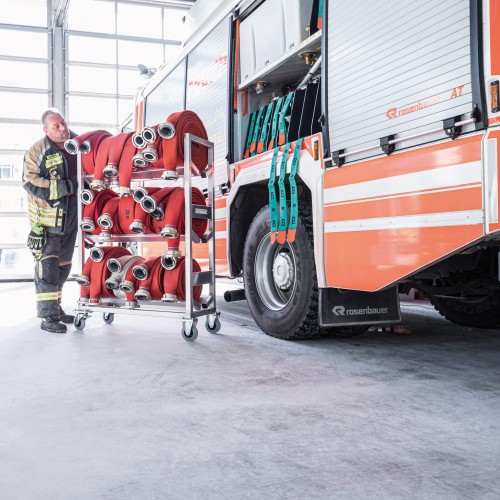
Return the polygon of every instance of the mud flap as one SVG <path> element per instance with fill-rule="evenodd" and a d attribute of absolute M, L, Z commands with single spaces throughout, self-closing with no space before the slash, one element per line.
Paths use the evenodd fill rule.
<path fill-rule="evenodd" d="M 319 289 L 319 299 L 320 321 L 321 326 L 341 326 L 371 324 L 369 325 L 379 324 L 398 323 L 401 319 L 399 303 L 399 296 L 397 287 L 392 287 L 386 290 L 375 292 L 370 292 L 346 290 L 341 290 L 334 288 L 323 288 Z"/>

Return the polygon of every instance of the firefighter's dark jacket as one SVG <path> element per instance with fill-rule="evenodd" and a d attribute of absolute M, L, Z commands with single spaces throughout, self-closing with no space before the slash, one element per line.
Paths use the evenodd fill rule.
<path fill-rule="evenodd" d="M 68 206 L 68 196 L 77 193 L 77 180 L 69 178 L 67 162 L 63 152 L 46 136 L 34 144 L 26 153 L 24 158 L 22 183 L 28 194 L 28 204 L 29 218 L 31 226 L 38 223 L 47 228 L 49 232 L 59 234 L 64 233 L 65 222 Z M 71 138 L 77 136 L 73 132 L 69 133 Z"/>

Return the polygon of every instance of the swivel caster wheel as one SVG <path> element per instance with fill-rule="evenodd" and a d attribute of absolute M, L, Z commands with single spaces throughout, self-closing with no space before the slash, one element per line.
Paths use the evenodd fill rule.
<path fill-rule="evenodd" d="M 206 330 L 209 332 L 214 334 L 219 332 L 221 328 L 221 323 L 218 317 L 216 317 L 213 323 L 213 325 L 211 328 L 210 323 L 210 322 L 207 318 L 205 325 Z"/>
<path fill-rule="evenodd" d="M 103 313 L 103 319 L 105 323 L 110 324 L 114 321 L 114 313 Z"/>
<path fill-rule="evenodd" d="M 192 326 L 189 333 L 186 332 L 186 329 L 184 325 L 182 328 L 181 333 L 183 338 L 188 341 L 194 341 L 198 336 L 198 331 L 196 327 L 197 326 L 192 325 Z"/>
<path fill-rule="evenodd" d="M 74 326 L 77 330 L 81 331 L 85 328 L 86 322 L 85 316 L 80 315 L 76 315 L 74 320 L 73 322 Z"/>

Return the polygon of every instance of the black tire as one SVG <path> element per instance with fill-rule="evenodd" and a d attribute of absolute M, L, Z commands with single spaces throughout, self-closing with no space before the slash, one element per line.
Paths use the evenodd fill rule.
<path fill-rule="evenodd" d="M 189 334 L 188 335 L 183 325 L 181 332 L 182 337 L 187 341 L 195 341 L 198 336 L 198 331 L 196 326 L 192 325 L 191 329 Z"/>
<path fill-rule="evenodd" d="M 429 300 L 437 311 L 446 319 L 454 323 L 465 326 L 485 328 L 492 328 L 500 325 L 500 291 L 493 291 L 482 296 L 468 297 L 444 297 L 433 295 L 429 295 Z"/>
<path fill-rule="evenodd" d="M 252 315 L 257 325 L 268 335 L 285 340 L 294 340 L 312 338 L 322 335 L 325 331 L 319 326 L 318 289 L 314 259 L 312 233 L 312 214 L 310 206 L 301 202 L 299 206 L 299 221 L 294 242 L 281 245 L 276 242 L 271 245 L 270 234 L 270 209 L 267 205 L 255 216 L 246 238 L 243 260 L 243 268 L 246 298 Z M 288 277 L 285 283 L 280 282 L 281 288 L 277 284 L 274 277 L 278 275 L 280 264 L 287 271 L 293 267 L 293 277 Z M 277 271 L 273 273 L 275 264 Z M 290 279 L 292 283 L 288 286 Z"/>

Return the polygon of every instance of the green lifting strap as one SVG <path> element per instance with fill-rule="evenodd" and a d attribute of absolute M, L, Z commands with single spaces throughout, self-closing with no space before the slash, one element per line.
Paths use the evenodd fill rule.
<path fill-rule="evenodd" d="M 278 243 L 282 244 L 286 241 L 287 221 L 287 212 L 286 195 L 285 180 L 287 165 L 287 161 L 290 147 L 290 143 L 285 144 L 283 155 L 281 161 L 280 168 L 280 172 L 278 181 L 279 197 L 279 216 L 278 239 Z"/>
<path fill-rule="evenodd" d="M 286 118 L 286 114 L 293 98 L 296 92 L 290 92 L 286 97 L 283 107 L 280 114 L 279 127 L 278 141 L 277 145 L 282 145 L 286 142 L 287 138 L 287 126 L 285 118 Z"/>
<path fill-rule="evenodd" d="M 297 184 L 295 178 L 297 172 L 301 147 L 302 145 L 303 137 L 296 142 L 291 167 L 289 178 L 290 194 L 290 219 L 287 234 L 287 239 L 289 243 L 293 243 L 295 239 L 296 231 L 298 223 L 298 201 Z"/>
<path fill-rule="evenodd" d="M 277 143 L 277 138 L 278 122 L 281 108 L 283 103 L 285 99 L 282 95 L 277 101 L 272 121 L 271 138 L 269 144 L 268 149 L 273 149 Z"/>
<path fill-rule="evenodd" d="M 248 158 L 250 155 L 250 149 L 251 141 L 253 134 L 257 113 L 257 111 L 253 111 L 251 115 L 250 120 L 245 149 L 244 153 L 243 158 Z"/>
<path fill-rule="evenodd" d="M 270 120 L 274 106 L 274 101 L 271 101 L 267 107 L 266 112 L 261 130 L 259 140 L 256 151 L 258 155 L 267 149 L 267 141 L 266 141 L 268 133 L 268 128 Z"/>
<path fill-rule="evenodd" d="M 271 243 L 274 243 L 277 234 L 278 228 L 278 208 L 276 196 L 275 182 L 276 180 L 276 168 L 277 160 L 280 148 L 278 147 L 274 149 L 273 154 L 269 177 L 268 186 L 269 196 L 270 216 L 271 230 L 270 228 Z"/>
<path fill-rule="evenodd" d="M 257 140 L 259 135 L 259 125 L 261 121 L 262 115 L 264 111 L 265 107 L 263 107 L 258 110 L 258 112 L 253 132 L 250 148 L 250 156 L 254 156 L 256 153 Z"/>

